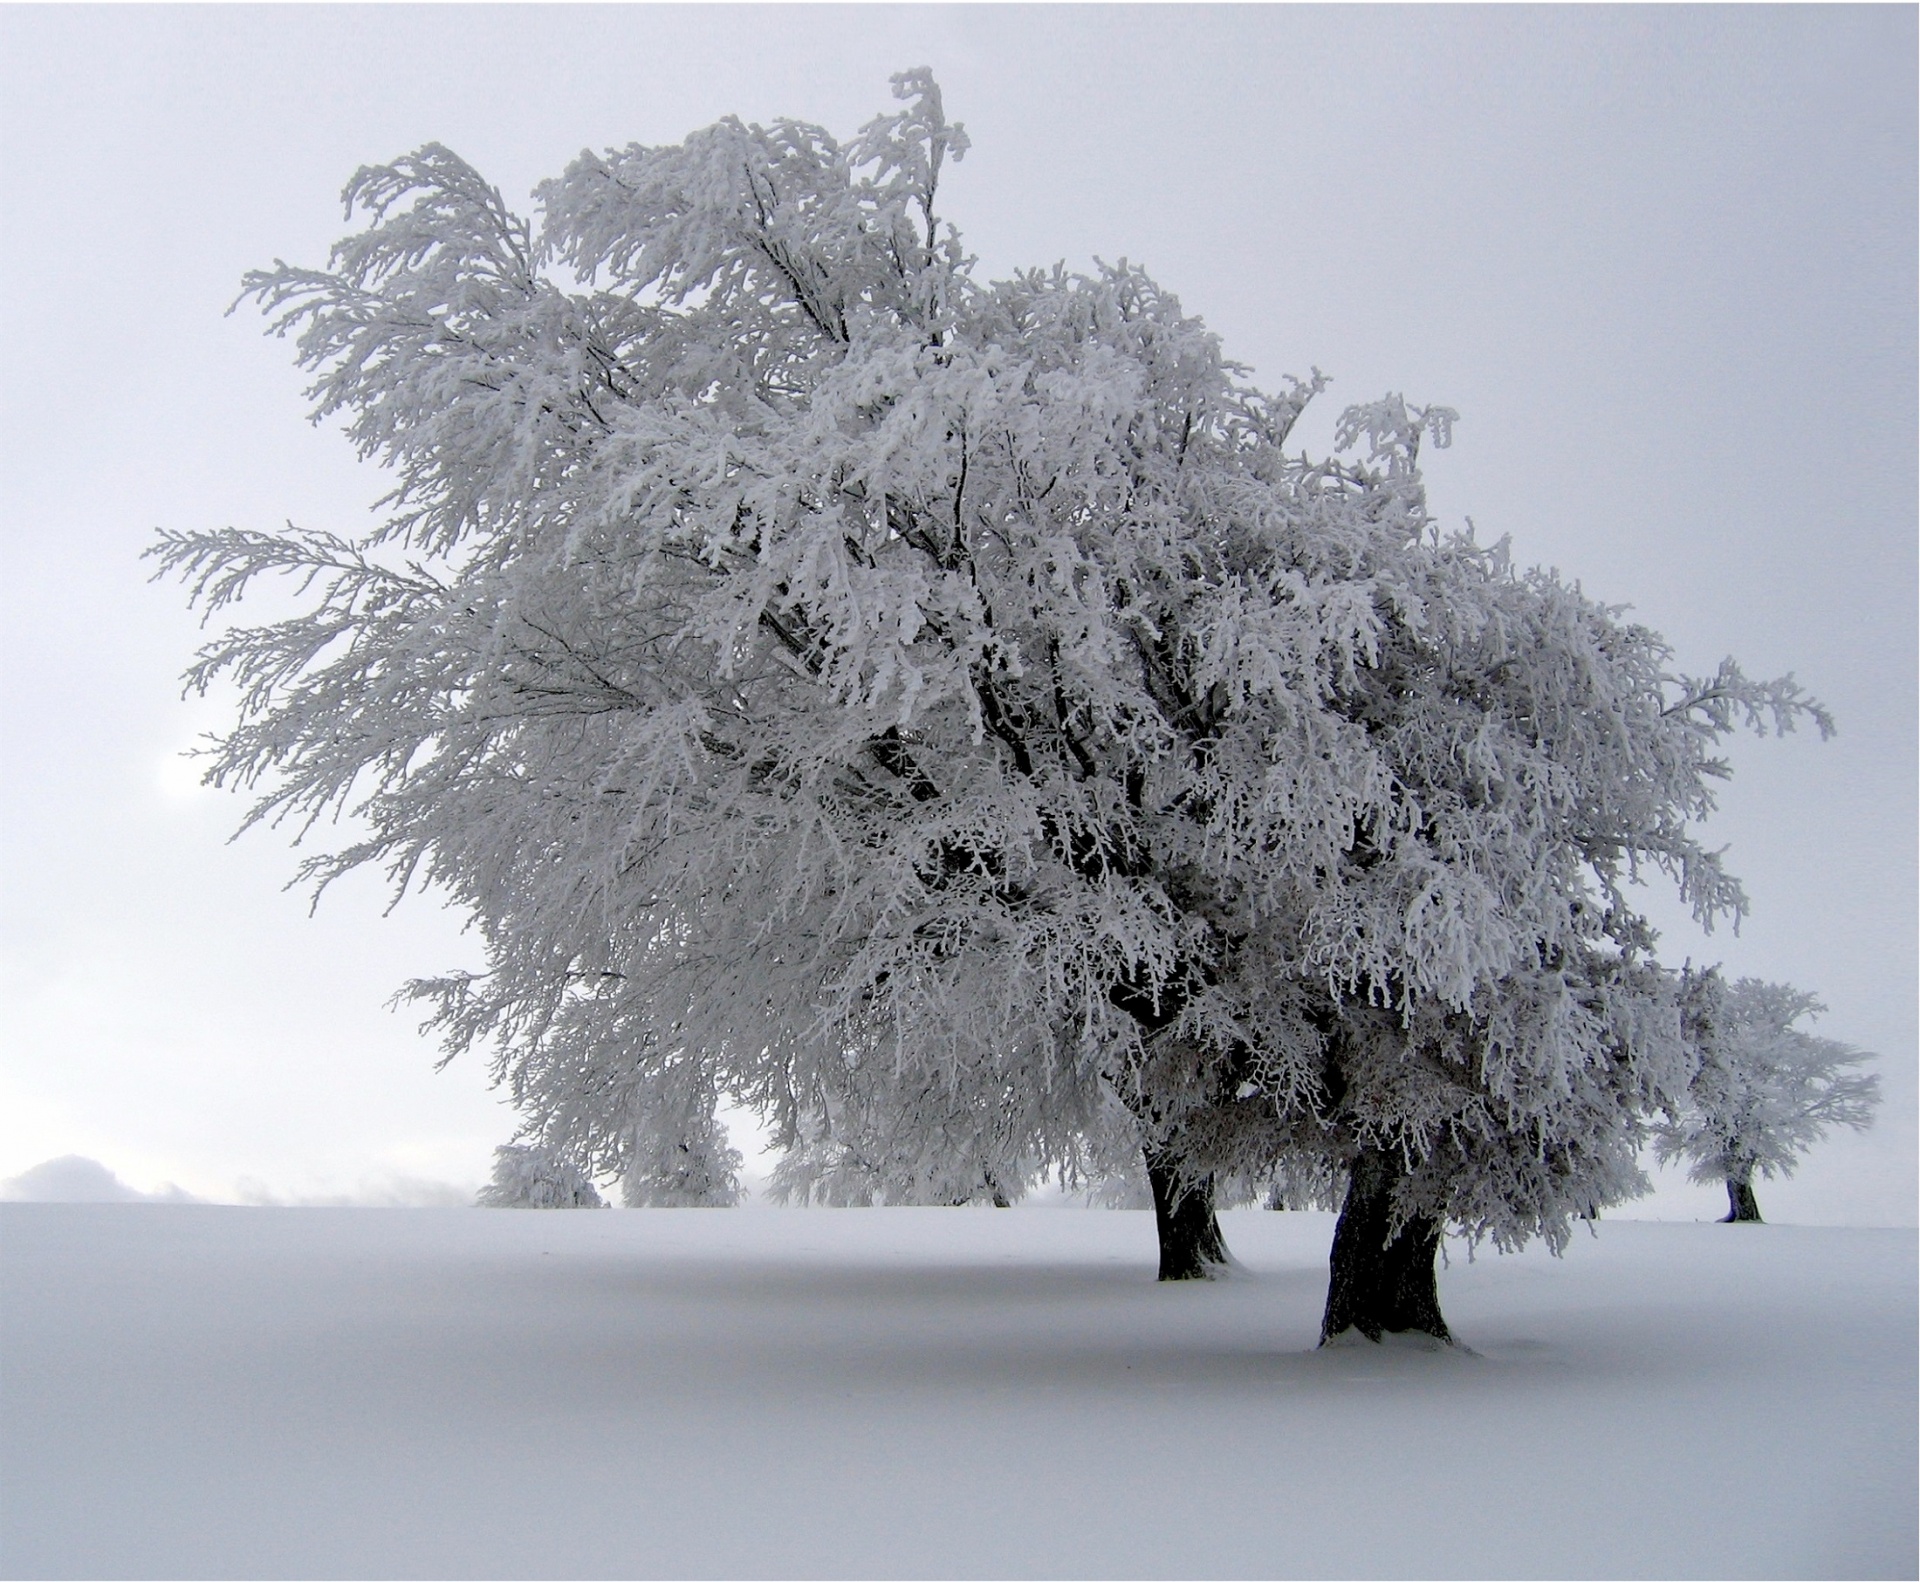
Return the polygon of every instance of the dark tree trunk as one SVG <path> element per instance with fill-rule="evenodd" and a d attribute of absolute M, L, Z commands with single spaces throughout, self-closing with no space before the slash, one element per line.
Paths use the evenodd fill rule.
<path fill-rule="evenodd" d="M 1389 1239 L 1393 1190 L 1403 1171 L 1399 1158 L 1392 1150 L 1363 1150 L 1352 1165 L 1347 1195 L 1336 1227 L 1330 1261 L 1330 1283 L 1322 1330 L 1322 1345 L 1351 1328 L 1377 1343 L 1385 1333 L 1421 1333 L 1450 1344 L 1451 1337 L 1439 1308 L 1435 1267 L 1440 1243 L 1440 1225 L 1421 1217 L 1409 1221 Z"/>
<path fill-rule="evenodd" d="M 1727 1185 L 1729 1204 L 1729 1213 L 1721 1222 L 1763 1223 L 1750 1177 L 1738 1179 L 1728 1178 Z"/>
<path fill-rule="evenodd" d="M 1147 1151 L 1146 1167 L 1153 1198 L 1160 1253 L 1158 1280 L 1164 1281 L 1212 1279 L 1230 1260 L 1215 1212 L 1212 1176 L 1184 1177 L 1168 1154 Z"/>

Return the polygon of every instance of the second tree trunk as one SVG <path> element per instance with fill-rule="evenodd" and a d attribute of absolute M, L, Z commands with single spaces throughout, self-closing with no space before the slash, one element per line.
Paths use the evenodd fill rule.
<path fill-rule="evenodd" d="M 1727 1184 L 1729 1203 L 1729 1213 L 1721 1223 L 1745 1222 L 1763 1223 L 1751 1181 L 1749 1177 L 1742 1179 L 1728 1179 Z"/>
<path fill-rule="evenodd" d="M 1322 1345 L 1351 1329 L 1376 1342 L 1386 1333 L 1421 1333 L 1447 1343 L 1452 1341 L 1438 1304 L 1436 1270 L 1441 1226 L 1429 1219 L 1413 1218 L 1390 1236 L 1393 1190 L 1403 1172 L 1399 1156 L 1391 1150 L 1365 1149 L 1353 1162 L 1346 1198 L 1337 1224 L 1330 1259 L 1330 1280 L 1321 1338 Z"/>
<path fill-rule="evenodd" d="M 1212 1279 L 1231 1261 L 1216 1217 L 1212 1176 L 1184 1176 L 1170 1156 L 1148 1150 L 1145 1162 L 1153 1199 L 1160 1254 L 1158 1279 L 1162 1281 Z"/>

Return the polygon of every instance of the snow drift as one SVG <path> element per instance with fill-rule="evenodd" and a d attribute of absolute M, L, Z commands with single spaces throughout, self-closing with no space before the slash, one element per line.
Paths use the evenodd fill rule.
<path fill-rule="evenodd" d="M 0 1207 L 4 1284 L 4 1573 L 15 1576 L 1913 1576 L 1915 1568 L 1915 1235 L 1912 1231 L 1603 1222 L 1566 1256 L 1454 1257 L 1440 1278 L 1464 1350 L 1315 1347 L 1332 1217 L 1245 1210 L 1227 1218 L 1240 1269 L 1218 1284 L 1155 1285 L 1150 1215 L 981 1209 L 532 1214 L 87 1204 Z"/>

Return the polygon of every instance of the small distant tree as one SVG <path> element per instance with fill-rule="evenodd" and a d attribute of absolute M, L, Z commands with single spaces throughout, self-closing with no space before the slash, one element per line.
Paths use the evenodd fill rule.
<path fill-rule="evenodd" d="M 477 1206 L 496 1208 L 565 1209 L 605 1207 L 592 1181 L 576 1166 L 535 1145 L 509 1144 L 495 1149 L 492 1178 L 476 1197 Z"/>
<path fill-rule="evenodd" d="M 981 1080 L 976 1091 L 961 1094 L 923 1072 L 896 1071 L 873 1060 L 855 1060 L 840 1072 L 827 1071 L 810 1110 L 791 1118 L 784 1153 L 773 1174 L 770 1193 L 778 1200 L 838 1206 L 898 1205 L 951 1206 L 983 1202 L 1005 1207 L 1024 1194 L 1037 1168 L 1019 1136 L 1019 1122 L 1031 1106 L 1018 1093 Z"/>
<path fill-rule="evenodd" d="M 621 1200 L 628 1208 L 732 1207 L 743 1196 L 738 1176 L 742 1160 L 717 1112 L 717 1095 L 704 1064 L 683 1055 L 655 1070 L 654 1080 L 629 1103 L 631 1119 L 621 1171 Z"/>
<path fill-rule="evenodd" d="M 1687 1034 L 1699 1051 L 1699 1065 L 1683 1113 L 1660 1128 L 1655 1147 L 1663 1163 L 1686 1158 L 1693 1181 L 1725 1183 L 1730 1209 L 1722 1223 L 1761 1221 L 1753 1179 L 1789 1176 L 1804 1152 L 1836 1125 L 1864 1131 L 1871 1123 L 1880 1097 L 1879 1078 L 1856 1069 L 1874 1056 L 1845 1043 L 1812 1035 L 1798 1025 L 1826 1009 L 1815 996 L 1790 985 L 1747 978 L 1729 984 L 1714 970 L 1688 976 L 1685 993 Z"/>
<path fill-rule="evenodd" d="M 586 1176 L 617 1180 L 626 1207 L 722 1207 L 735 1205 L 742 1195 L 738 1174 L 742 1162 L 719 1115 L 719 1096 L 711 1067 L 645 1017 L 583 1014 L 591 1007 L 577 1002 L 553 1017 L 529 1059 L 497 1069 L 522 1120 L 522 1131 L 544 1157 L 569 1161 Z"/>

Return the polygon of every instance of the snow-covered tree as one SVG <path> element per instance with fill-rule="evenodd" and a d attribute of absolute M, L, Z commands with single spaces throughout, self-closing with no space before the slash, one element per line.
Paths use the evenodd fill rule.
<path fill-rule="evenodd" d="M 935 205 L 941 171 L 967 147 L 924 71 L 895 79 L 903 105 L 843 145 L 817 126 L 724 121 L 674 146 L 584 156 L 542 189 L 539 232 L 443 147 L 359 173 L 346 196 L 365 223 L 320 271 L 280 265 L 247 282 L 314 376 L 313 405 L 397 477 L 382 523 L 360 539 L 304 530 L 165 535 L 157 552 L 211 615 L 276 571 L 307 590 L 302 614 L 214 636 L 189 679 L 237 686 L 240 722 L 216 747 L 211 778 L 256 790 L 252 822 L 355 815 L 359 835 L 306 865 L 318 885 L 364 864 L 435 885 L 476 921 L 487 970 L 418 983 L 451 1052 L 487 1045 L 533 1135 L 584 1167 L 625 1174 L 677 1125 L 709 1180 L 711 1102 L 725 1095 L 771 1120 L 795 1191 L 901 1196 L 1007 1191 L 1044 1172 L 1097 1174 L 1118 1130 L 1143 1150 L 1168 1273 L 1201 1273 L 1221 1256 L 1212 1191 L 1318 1150 L 1350 1181 L 1328 1329 L 1397 1327 L 1448 1222 L 1511 1244 L 1631 1187 L 1640 1113 L 1691 1073 L 1625 887 L 1642 868 L 1669 872 L 1704 919 L 1738 910 L 1739 892 L 1689 830 L 1710 807 L 1715 742 L 1740 721 L 1784 729 L 1809 707 L 1792 684 L 1675 676 L 1659 639 L 1493 549 L 1435 531 L 1416 466 L 1420 441 L 1446 442 L 1453 414 L 1389 399 L 1348 413 L 1334 459 L 1284 450 L 1320 376 L 1263 394 L 1170 295 L 1129 264 L 981 282 Z"/>
<path fill-rule="evenodd" d="M 511 1144 L 496 1148 L 491 1178 L 475 1200 L 480 1207 L 550 1209 L 599 1208 L 605 1206 L 593 1182 L 576 1166 L 535 1145 Z"/>
<path fill-rule="evenodd" d="M 1393 505 L 1358 474 L 1310 472 L 1278 449 L 1310 389 L 1272 400 L 1239 383 L 1211 336 L 1138 270 L 1034 274 L 982 288 L 931 207 L 942 161 L 965 147 L 924 75 L 909 74 L 905 109 L 843 148 L 816 127 L 719 125 L 677 147 L 586 158 L 545 189 L 541 242 L 471 170 L 441 148 L 357 176 L 348 197 L 372 222 L 319 271 L 280 267 L 249 282 L 316 373 L 315 405 L 399 475 L 387 520 L 362 542 L 314 532 L 181 534 L 161 549 L 217 610 L 262 572 L 289 570 L 318 592 L 311 613 L 209 644 L 193 680 L 237 680 L 243 720 L 220 747 L 214 777 L 261 787 L 255 820 L 357 809 L 367 837 L 310 863 L 317 882 L 367 862 L 437 882 L 478 920 L 490 970 L 426 985 L 452 1049 L 484 1041 L 543 1136 L 553 1115 L 582 1158 L 616 1149 L 625 1109 L 606 1102 L 582 1131 L 580 1094 L 618 1091 L 600 1065 L 666 1041 L 709 1062 L 716 1087 L 764 1111 L 790 1141 L 829 1104 L 849 1056 L 913 1076 L 944 1110 L 976 1108 L 982 1087 L 1022 1095 L 1006 1143 L 1042 1168 L 1068 1159 L 1121 1091 L 1149 1127 L 1167 1120 L 1137 1089 L 1143 1047 L 1178 1020 L 1205 1042 L 1206 1008 L 1187 1009 L 1217 928 L 1204 914 L 1207 873 L 1343 836 L 1342 764 L 1281 742 L 1312 729 L 1311 691 L 1363 656 L 1367 591 L 1332 586 L 1275 604 L 1292 541 Z M 1222 749 L 1290 764 L 1273 799 L 1220 798 Z M 569 294 L 547 276 L 564 265 L 607 286 Z"/>
<path fill-rule="evenodd" d="M 594 1002 L 583 1000 L 563 1007 L 516 1063 L 502 1065 L 499 1075 L 523 1121 L 523 1129 L 549 1155 L 574 1161 L 597 1178 L 617 1178 L 627 1207 L 732 1206 L 742 1194 L 737 1175 L 742 1161 L 718 1113 L 720 1098 L 711 1066 L 672 1038 L 670 1021 L 634 1017 L 631 1007 L 596 1015 Z"/>
<path fill-rule="evenodd" d="M 1799 1025 L 1826 1009 L 1815 996 L 1788 985 L 1747 978 L 1728 984 L 1716 970 L 1688 975 L 1685 998 L 1687 1031 L 1700 1056 L 1684 1109 L 1657 1129 L 1656 1150 L 1663 1162 L 1687 1159 L 1693 1181 L 1725 1183 L 1729 1201 L 1728 1222 L 1760 1222 L 1754 1179 L 1788 1176 L 1806 1150 L 1834 1127 L 1868 1128 L 1879 1101 L 1879 1078 L 1856 1069 L 1874 1056 L 1847 1044 L 1815 1036 Z"/>
<path fill-rule="evenodd" d="M 718 1098 L 710 1069 L 686 1051 L 677 1051 L 665 1061 L 648 1061 L 627 1095 L 626 1110 L 630 1119 L 617 1160 L 623 1203 L 628 1207 L 730 1207 L 743 1195 L 738 1176 L 742 1160 L 717 1112 Z"/>
<path fill-rule="evenodd" d="M 1713 809 L 1712 780 L 1727 773 L 1716 744 L 1737 725 L 1784 731 L 1809 714 L 1824 732 L 1831 724 L 1791 681 L 1750 683 L 1730 661 L 1706 678 L 1676 673 L 1663 640 L 1545 573 L 1515 571 L 1502 547 L 1428 536 L 1397 548 L 1377 655 L 1339 702 L 1366 729 L 1388 797 L 1313 890 L 1298 937 L 1339 1002 L 1330 1017 L 1326 1089 L 1316 1109 L 1349 1181 L 1336 1249 L 1326 1331 L 1416 1328 L 1444 1336 L 1431 1274 L 1440 1231 L 1447 1223 L 1510 1247 L 1537 1233 L 1561 1245 L 1573 1218 L 1645 1188 L 1635 1160 L 1648 1116 L 1675 1101 L 1692 1070 L 1667 978 L 1648 958 L 1653 934 L 1637 911 L 1633 881 L 1663 872 L 1704 924 L 1741 914 L 1745 897 L 1693 829 Z M 1349 420 L 1366 424 L 1387 472 L 1414 483 L 1415 426 L 1389 406 Z"/>

